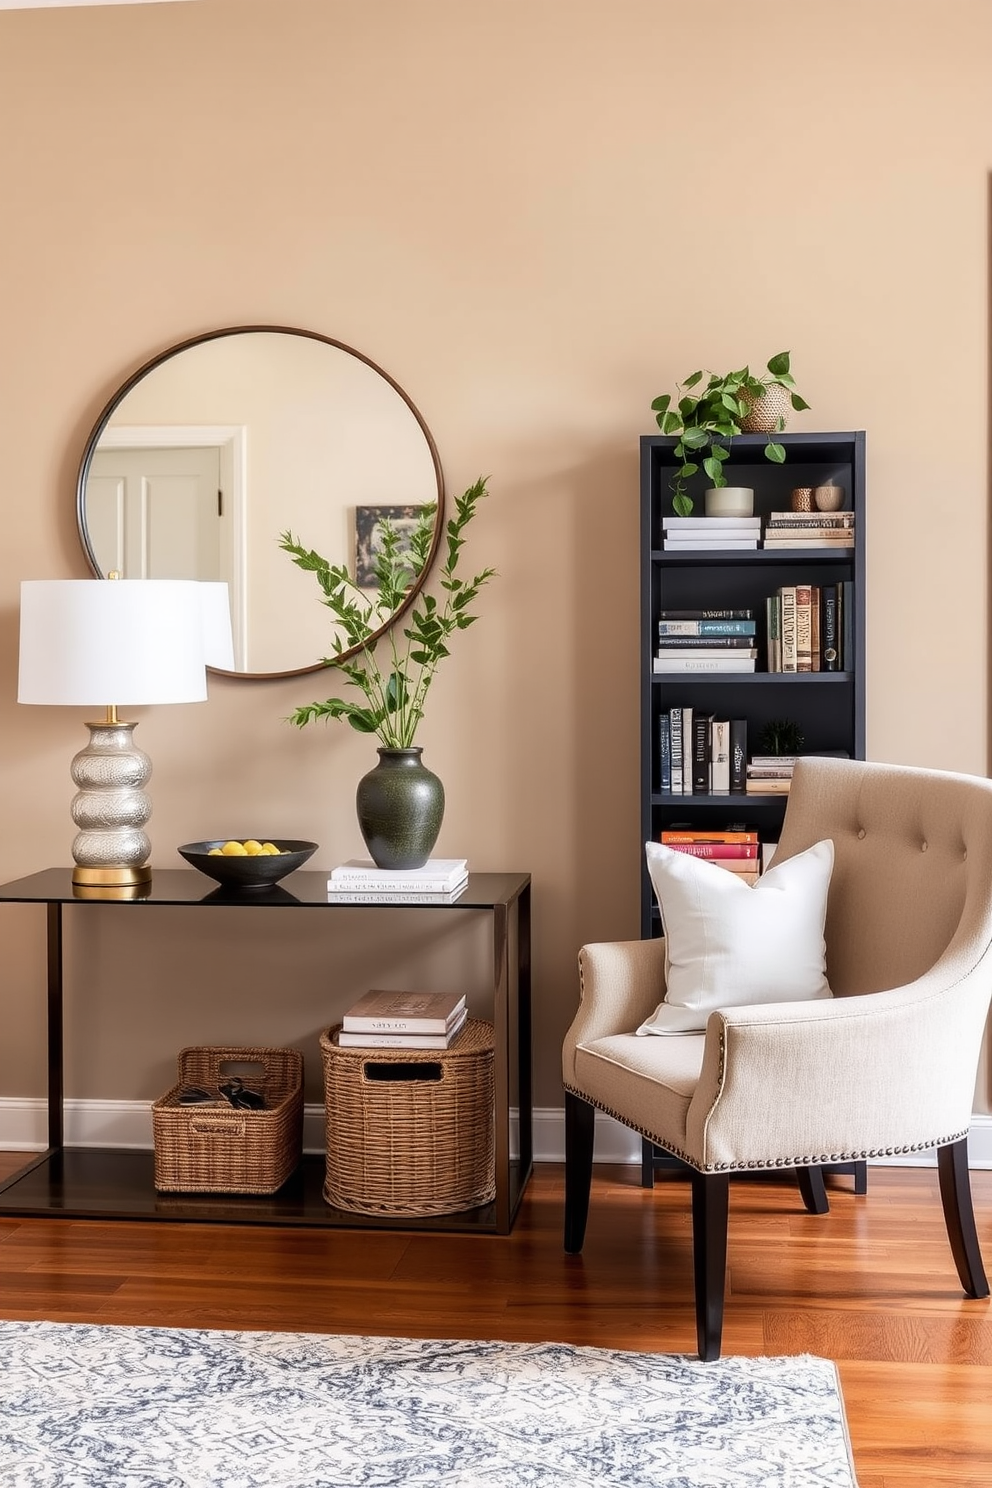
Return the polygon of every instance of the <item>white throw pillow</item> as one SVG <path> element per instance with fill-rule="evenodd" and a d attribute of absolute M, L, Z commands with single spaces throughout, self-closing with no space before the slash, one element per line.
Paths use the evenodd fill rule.
<path fill-rule="evenodd" d="M 636 1031 L 640 1034 L 669 1034 L 704 1031 L 709 1014 L 722 1007 L 819 999 L 831 996 L 825 970 L 824 927 L 828 889 L 834 860 L 833 841 L 825 840 L 767 870 L 752 888 L 727 869 L 652 841 L 646 844 L 647 865 L 661 911 L 666 948 L 667 991 L 664 1001 Z"/>

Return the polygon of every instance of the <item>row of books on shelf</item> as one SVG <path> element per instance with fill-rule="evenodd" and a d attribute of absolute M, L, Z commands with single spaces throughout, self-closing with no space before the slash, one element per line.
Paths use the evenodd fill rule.
<path fill-rule="evenodd" d="M 777 846 L 777 841 L 771 840 L 762 841 L 757 830 L 748 828 L 743 824 L 736 824 L 724 830 L 710 831 L 696 830 L 688 826 L 683 829 L 676 828 L 661 831 L 659 840 L 673 850 L 682 852 L 704 860 L 715 868 L 734 873 L 739 880 L 752 886 L 769 866 Z"/>
<path fill-rule="evenodd" d="M 746 719 L 725 720 L 697 708 L 681 705 L 662 710 L 657 718 L 659 771 L 658 788 L 662 794 L 685 795 L 740 795 L 763 796 L 788 794 L 797 755 L 748 753 L 748 725 Z M 816 750 L 814 754 L 847 757 L 844 750 Z"/>
<path fill-rule="evenodd" d="M 377 990 L 373 988 L 344 1013 L 336 1041 L 342 1047 L 408 1049 L 443 1049 L 449 1047 L 462 1027 L 467 1017 L 467 1003 L 465 994 Z"/>
<path fill-rule="evenodd" d="M 328 896 L 331 901 L 346 903 L 446 904 L 455 902 L 465 891 L 468 880 L 467 858 L 445 859 L 429 859 L 418 869 L 396 870 L 379 868 L 371 860 L 353 859 L 332 869 L 327 884 Z"/>
<path fill-rule="evenodd" d="M 830 512 L 773 511 L 767 516 L 720 517 L 716 516 L 662 517 L 663 550 L 670 551 L 742 550 L 807 548 L 852 549 L 855 541 L 855 515 L 852 511 Z"/>
<path fill-rule="evenodd" d="M 853 584 L 850 580 L 824 585 L 801 583 L 781 586 L 765 599 L 762 620 L 763 637 L 759 637 L 758 612 L 753 608 L 698 610 L 661 610 L 658 621 L 658 647 L 652 663 L 655 673 L 703 672 L 728 673 L 755 672 L 761 659 L 767 672 L 832 672 L 845 670 L 853 652 Z"/>
<path fill-rule="evenodd" d="M 853 585 L 850 580 L 826 585 L 802 584 L 782 586 L 766 599 L 766 659 L 768 672 L 837 672 L 847 670 L 853 654 Z"/>

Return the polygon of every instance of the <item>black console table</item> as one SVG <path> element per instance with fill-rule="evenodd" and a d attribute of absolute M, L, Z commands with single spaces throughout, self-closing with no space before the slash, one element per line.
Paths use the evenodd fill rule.
<path fill-rule="evenodd" d="M 532 1168 L 530 1002 L 530 876 L 518 873 L 470 874 L 466 890 L 451 904 L 346 904 L 328 900 L 326 872 L 299 870 L 268 891 L 244 893 L 215 888 L 194 869 L 157 870 L 143 897 L 121 900 L 79 898 L 74 892 L 69 869 L 49 869 L 0 886 L 0 903 L 44 903 L 47 907 L 48 1097 L 48 1147 L 0 1185 L 0 1216 L 151 1219 L 325 1227 L 393 1228 L 509 1234 Z M 63 912 L 68 906 L 73 914 L 88 914 L 94 902 L 122 913 L 141 914 L 170 907 L 197 908 L 238 905 L 246 912 L 303 910 L 332 912 L 347 908 L 371 917 L 396 910 L 449 915 L 475 909 L 491 917 L 493 960 L 493 1019 L 495 1027 L 495 1197 L 492 1203 L 474 1210 L 426 1218 L 359 1215 L 329 1207 L 323 1199 L 324 1156 L 306 1153 L 298 1170 L 278 1192 L 270 1196 L 158 1194 L 154 1188 L 152 1151 L 65 1147 L 63 1117 Z M 518 1156 L 510 1157 L 510 1101 L 519 1109 Z"/>

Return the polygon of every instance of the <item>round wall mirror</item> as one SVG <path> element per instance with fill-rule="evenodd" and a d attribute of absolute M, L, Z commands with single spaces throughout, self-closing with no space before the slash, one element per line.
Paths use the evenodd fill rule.
<path fill-rule="evenodd" d="M 77 482 L 77 522 L 83 547 L 93 572 L 104 579 L 113 569 L 127 578 L 183 578 L 227 581 L 231 600 L 236 669 L 227 676 L 281 677 L 319 670 L 332 654 L 335 624 L 313 575 L 300 570 L 278 543 L 283 531 L 333 563 L 344 563 L 362 588 L 373 589 L 377 523 L 387 516 L 402 535 L 426 504 L 436 504 L 432 558 L 443 527 L 443 478 L 433 438 L 415 406 L 394 380 L 360 352 L 317 333 L 286 327 L 248 326 L 217 330 L 182 342 L 161 353 L 130 376 L 103 410 L 86 444 Z M 380 628 L 386 631 L 412 600 L 430 568 L 430 560 L 400 607 Z"/>

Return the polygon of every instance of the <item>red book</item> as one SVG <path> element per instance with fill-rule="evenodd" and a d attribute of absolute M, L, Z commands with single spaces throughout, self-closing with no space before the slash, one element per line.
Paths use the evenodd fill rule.
<path fill-rule="evenodd" d="M 759 847 L 757 843 L 682 842 L 672 842 L 665 844 L 673 850 L 705 858 L 740 859 L 758 859 Z"/>

